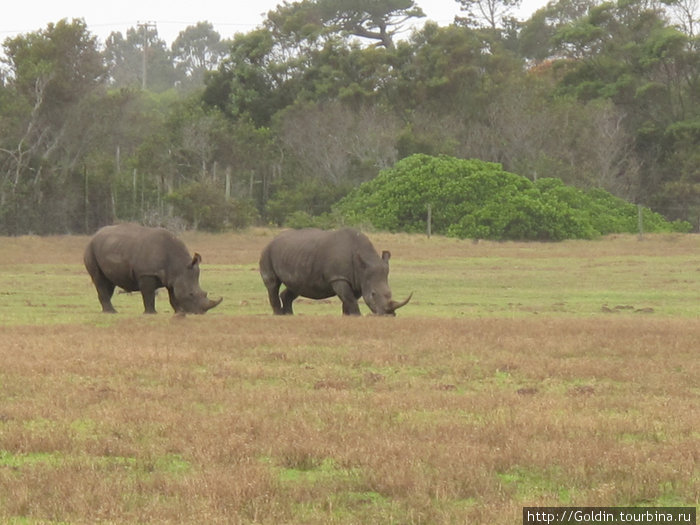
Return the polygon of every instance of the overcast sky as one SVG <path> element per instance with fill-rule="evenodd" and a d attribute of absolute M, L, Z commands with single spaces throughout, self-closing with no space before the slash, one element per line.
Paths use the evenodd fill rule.
<path fill-rule="evenodd" d="M 89 29 L 103 43 L 112 31 L 119 31 L 124 35 L 127 29 L 141 22 L 156 22 L 159 36 L 169 44 L 187 27 L 201 21 L 209 21 L 223 38 L 231 38 L 235 33 L 248 32 L 261 24 L 267 12 L 274 9 L 281 1 L 277 0 L 113 0 L 107 3 L 94 0 L 48 0 L 43 1 L 15 0 L 3 8 L 0 18 L 0 43 L 8 37 L 43 29 L 50 23 L 63 19 L 83 18 Z M 459 4 L 454 0 L 415 0 L 430 19 L 441 25 L 449 25 L 459 11 Z M 537 9 L 545 5 L 547 0 L 523 0 L 523 6 L 518 18 L 525 18 Z"/>

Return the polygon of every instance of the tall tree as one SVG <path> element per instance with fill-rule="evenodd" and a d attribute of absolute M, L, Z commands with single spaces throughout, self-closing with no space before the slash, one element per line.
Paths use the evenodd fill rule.
<path fill-rule="evenodd" d="M 461 7 L 461 11 L 466 13 L 467 17 L 458 17 L 458 21 L 470 27 L 486 27 L 493 30 L 505 28 L 508 23 L 508 19 L 520 5 L 523 0 L 457 0 Z"/>
<path fill-rule="evenodd" d="M 595 5 L 595 0 L 552 0 L 544 7 L 538 10 L 527 20 L 522 25 L 518 36 L 520 53 L 527 58 L 533 58 L 540 61 L 557 56 L 559 50 L 555 46 L 554 39 L 558 32 L 563 28 L 570 25 L 575 21 L 585 16 L 590 8 Z"/>
<path fill-rule="evenodd" d="M 426 16 L 413 0 L 384 0 L 380 2 L 373 0 L 302 0 L 291 4 L 286 1 L 274 11 L 268 13 L 268 23 L 286 32 L 292 32 L 307 39 L 316 39 L 323 34 L 332 33 L 359 37 L 375 41 L 379 45 L 389 48 L 394 48 L 394 36 L 405 28 L 405 24 L 412 19 Z"/>
<path fill-rule="evenodd" d="M 318 0 L 324 19 L 347 34 L 369 39 L 376 40 L 378 44 L 390 49 L 394 46 L 393 38 L 399 32 L 405 29 L 405 24 L 412 19 L 426 16 L 413 0 L 384 0 L 380 2 L 373 0 Z"/>
<path fill-rule="evenodd" d="M 297 74 L 296 59 L 279 55 L 272 33 L 268 29 L 262 28 L 246 34 L 238 34 L 234 37 L 229 56 L 223 60 L 217 72 L 207 79 L 203 99 L 205 103 L 218 108 L 233 119 L 251 119 L 257 126 L 268 126 L 274 114 L 294 101 L 292 85 Z"/>
<path fill-rule="evenodd" d="M 113 32 L 107 39 L 104 52 L 104 59 L 109 69 L 111 84 L 117 87 L 144 87 L 152 91 L 161 92 L 173 87 L 175 82 L 175 70 L 172 58 L 165 41 L 158 37 L 157 29 L 154 24 L 145 23 L 128 29 L 125 37 L 119 32 Z"/>
<path fill-rule="evenodd" d="M 171 46 L 172 54 L 176 69 L 180 75 L 180 80 L 190 86 L 203 86 L 205 73 L 216 69 L 226 53 L 231 43 L 226 40 L 222 41 L 219 33 L 214 30 L 213 25 L 209 22 L 199 22 L 194 26 L 190 26 L 180 33 Z"/>
<path fill-rule="evenodd" d="M 672 17 L 672 19 L 678 28 L 689 36 L 691 40 L 698 36 L 698 30 L 700 27 L 700 0 L 667 0 L 663 3 L 667 5 Z"/>
<path fill-rule="evenodd" d="M 27 227 L 42 230 L 51 222 L 43 224 L 41 220 L 56 214 L 54 227 L 70 229 L 72 226 L 65 216 L 66 208 L 60 209 L 64 198 L 68 209 L 76 207 L 72 193 L 52 195 L 55 190 L 75 176 L 83 155 L 90 146 L 92 126 L 90 112 L 96 101 L 101 96 L 105 72 L 94 36 L 89 33 L 83 20 L 68 21 L 64 19 L 42 30 L 6 40 L 4 44 L 5 56 L 3 60 L 8 66 L 11 73 L 6 86 L 15 96 L 11 111 L 12 121 L 0 147 L 0 162 L 2 177 L 0 184 L 0 205 L 6 232 L 13 233 Z"/>
<path fill-rule="evenodd" d="M 700 181 L 700 175 L 694 165 L 699 141 L 697 121 L 700 115 L 700 52 L 687 35 L 671 26 L 660 6 L 641 0 L 602 4 L 590 10 L 588 15 L 559 31 L 556 39 L 562 52 L 570 58 L 561 62 L 562 79 L 559 92 L 574 94 L 579 100 L 608 99 L 625 112 L 624 126 L 635 137 L 636 154 L 642 167 L 640 200 L 673 209 L 672 201 L 678 193 L 676 182 L 681 178 L 693 185 Z M 664 188 L 675 188 L 663 198 Z M 696 201 L 692 206 L 700 210 L 700 202 Z M 697 191 L 686 188 L 689 195 Z"/>
<path fill-rule="evenodd" d="M 500 39 L 487 32 L 456 26 L 441 27 L 429 22 L 411 41 L 411 47 L 401 46 L 395 63 L 396 75 L 394 104 L 405 109 L 425 108 L 441 115 L 450 114 L 473 120 L 482 118 L 489 103 L 505 84 L 504 80 L 511 74 L 516 75 L 522 73 L 522 62 L 504 47 Z"/>

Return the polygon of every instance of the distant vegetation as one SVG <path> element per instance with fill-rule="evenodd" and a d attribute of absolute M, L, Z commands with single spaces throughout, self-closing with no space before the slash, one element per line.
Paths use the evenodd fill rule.
<path fill-rule="evenodd" d="M 554 0 L 525 20 L 513 19 L 516 0 L 457 0 L 464 15 L 445 27 L 428 21 L 410 33 L 402 30 L 425 17 L 417 0 L 369 2 L 362 0 L 302 0 L 280 3 L 256 29 L 223 39 L 207 21 L 186 28 L 171 45 L 159 38 L 156 25 L 146 22 L 99 42 L 82 19 L 59 20 L 33 32 L 4 38 L 0 66 L 0 234 L 86 233 L 119 219 L 210 230 L 228 230 L 251 224 L 287 225 L 325 222 L 334 204 L 378 173 L 415 154 L 498 162 L 507 173 L 522 175 L 534 184 L 517 181 L 513 211 L 531 222 L 498 225 L 497 210 L 485 208 L 479 213 L 494 224 L 472 221 L 473 214 L 451 216 L 450 234 L 498 237 L 558 238 L 610 230 L 611 225 L 584 225 L 582 197 L 547 179 L 556 179 L 595 198 L 597 187 L 629 202 L 641 203 L 670 220 L 683 219 L 697 227 L 700 222 L 700 51 L 697 2 L 630 0 Z M 552 203 L 562 200 L 575 212 L 569 217 Z M 550 221 L 530 231 L 530 223 Z"/>
<path fill-rule="evenodd" d="M 499 164 L 441 156 L 414 155 L 400 161 L 392 168 L 384 170 L 374 179 L 359 186 L 338 204 L 337 211 L 350 223 L 371 225 L 375 228 L 392 231 L 425 232 L 429 209 L 433 232 L 456 237 L 499 240 L 560 240 L 574 238 L 590 238 L 611 233 L 632 233 L 638 231 L 638 207 L 599 189 L 586 191 L 564 185 L 560 179 L 548 178 L 532 182 L 524 177 L 504 171 Z M 643 227 L 648 232 L 689 231 L 689 223 L 670 223 L 657 213 L 643 209 Z"/>

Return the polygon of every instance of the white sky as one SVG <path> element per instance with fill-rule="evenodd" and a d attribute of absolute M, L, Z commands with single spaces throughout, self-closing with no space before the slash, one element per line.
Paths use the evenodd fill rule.
<path fill-rule="evenodd" d="M 16 0 L 2 10 L 0 17 L 0 44 L 7 38 L 43 29 L 51 22 L 67 19 L 84 18 L 90 32 L 103 43 L 112 31 L 119 31 L 125 35 L 128 28 L 134 27 L 141 22 L 156 22 L 159 36 L 170 45 L 182 30 L 201 21 L 209 21 L 223 38 L 230 38 L 236 33 L 245 33 L 261 25 L 267 12 L 275 9 L 281 0 L 114 0 L 105 3 L 95 0 L 46 0 L 42 1 Z M 415 0 L 430 19 L 441 25 L 449 25 L 459 12 L 459 4 L 454 0 Z M 547 0 L 524 0 L 518 17 L 523 19 L 546 4 Z"/>

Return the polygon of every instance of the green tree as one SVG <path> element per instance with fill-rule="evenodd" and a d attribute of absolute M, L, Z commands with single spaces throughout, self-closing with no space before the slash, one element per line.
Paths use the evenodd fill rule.
<path fill-rule="evenodd" d="M 62 20 L 42 30 L 8 39 L 4 42 L 5 62 L 10 73 L 5 86 L 5 95 L 11 94 L 12 103 L 2 116 L 10 120 L 3 125 L 3 135 L 0 139 L 0 209 L 2 228 L 5 233 L 19 233 L 30 230 L 41 232 L 82 230 L 83 224 L 77 221 L 76 211 L 85 207 L 83 184 L 82 158 L 95 142 L 95 132 L 104 122 L 95 116 L 103 94 L 105 70 L 94 37 L 89 33 L 83 20 Z"/>
<path fill-rule="evenodd" d="M 467 16 L 458 18 L 459 22 L 471 27 L 486 27 L 494 31 L 505 27 L 508 23 L 508 19 L 512 17 L 513 12 L 520 6 L 522 0 L 458 0 L 462 10 Z"/>
<path fill-rule="evenodd" d="M 402 111 L 420 108 L 432 111 L 440 116 L 455 115 L 473 122 L 483 118 L 491 100 L 497 96 L 509 76 L 522 74 L 522 61 L 505 48 L 500 40 L 487 33 L 457 26 L 440 27 L 429 22 L 421 32 L 415 34 L 409 44 L 398 48 L 393 63 L 396 70 L 396 78 L 390 91 L 393 105 Z"/>
<path fill-rule="evenodd" d="M 230 42 L 221 39 L 219 33 L 214 30 L 211 22 L 199 22 L 194 26 L 190 26 L 180 33 L 171 46 L 173 60 L 181 82 L 187 87 L 198 87 L 204 85 L 204 77 L 207 72 L 215 70 L 228 50 Z"/>
<path fill-rule="evenodd" d="M 144 87 L 152 91 L 161 92 L 173 87 L 176 79 L 174 63 L 165 41 L 158 37 L 157 28 L 152 24 L 146 23 L 127 29 L 126 38 L 119 32 L 113 32 L 107 39 L 104 51 L 104 60 L 109 70 L 110 84 L 116 87 Z"/>
<path fill-rule="evenodd" d="M 425 16 L 422 10 L 417 6 L 413 0 L 385 0 L 381 2 L 370 0 L 316 0 L 324 13 L 324 19 L 340 30 L 347 34 L 373 40 L 388 49 L 394 46 L 393 37 L 411 19 Z"/>
<path fill-rule="evenodd" d="M 259 29 L 246 34 L 238 34 L 234 37 L 229 56 L 221 64 L 217 72 L 207 78 L 203 99 L 208 105 L 216 107 L 233 119 L 251 119 L 257 126 L 267 126 L 276 112 L 293 102 L 294 96 L 292 86 L 295 75 L 295 61 L 286 61 L 284 57 L 277 57 L 275 43 L 272 33 L 266 29 Z"/>
<path fill-rule="evenodd" d="M 560 62 L 562 74 L 559 92 L 574 94 L 580 100 L 608 99 L 627 113 L 623 124 L 635 139 L 638 164 L 642 166 L 639 199 L 669 208 L 673 206 L 672 202 L 661 203 L 658 198 L 664 186 L 677 181 L 681 175 L 676 163 L 680 159 L 691 159 L 696 145 L 685 139 L 678 141 L 673 130 L 680 122 L 694 122 L 700 113 L 700 52 L 693 44 L 689 36 L 668 24 L 665 13 L 657 6 L 638 0 L 628 2 L 606 3 L 591 9 L 586 16 L 566 27 L 560 29 L 555 39 L 560 50 L 568 54 L 569 60 Z"/>
<path fill-rule="evenodd" d="M 345 36 L 353 36 L 376 41 L 377 45 L 390 49 L 394 47 L 394 35 L 403 29 L 405 24 L 412 19 L 426 16 L 413 0 L 386 0 L 379 2 L 372 0 L 303 0 L 292 3 L 285 2 L 274 11 L 268 13 L 268 26 L 277 28 L 280 33 L 296 35 L 297 39 L 315 41 L 325 34 L 339 34 Z"/>
<path fill-rule="evenodd" d="M 519 52 L 525 57 L 540 61 L 553 58 L 560 52 L 555 43 L 555 38 L 561 29 L 565 28 L 586 15 L 595 4 L 595 0 L 559 0 L 555 2 L 550 2 L 544 7 L 538 10 L 527 20 L 523 23 L 518 37 L 519 43 Z"/>

